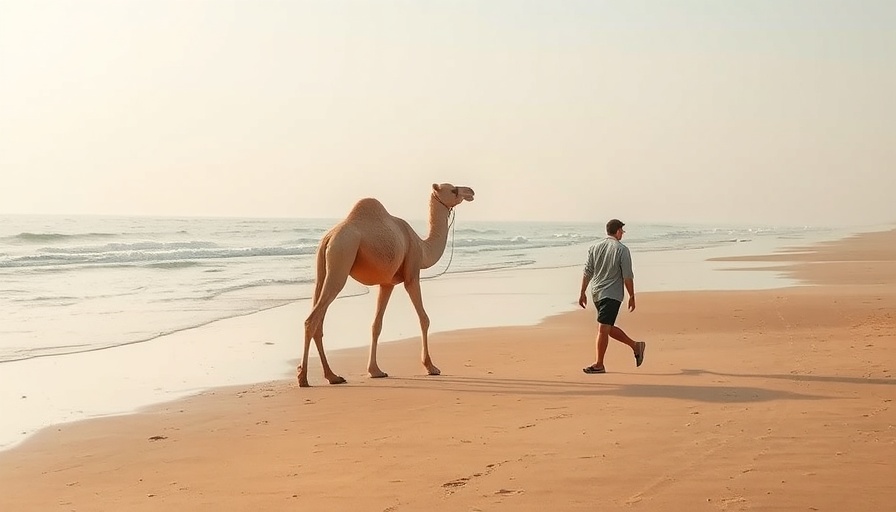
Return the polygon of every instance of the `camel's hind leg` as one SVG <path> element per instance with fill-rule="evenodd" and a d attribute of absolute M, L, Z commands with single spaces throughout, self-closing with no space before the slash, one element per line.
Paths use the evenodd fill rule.
<path fill-rule="evenodd" d="M 415 308 L 419 318 L 422 335 L 422 362 L 426 369 L 429 375 L 440 375 L 440 370 L 432 363 L 428 347 L 428 331 L 430 324 L 430 320 L 423 306 L 419 276 L 405 282 L 405 287 L 411 301 Z"/>
<path fill-rule="evenodd" d="M 327 309 L 336 298 L 346 282 L 358 247 L 346 252 L 344 247 L 338 247 L 334 250 L 334 239 L 325 240 L 318 252 L 318 280 L 315 292 L 314 305 L 310 314 L 305 321 L 305 333 L 302 362 L 298 369 L 298 382 L 301 387 L 309 387 L 307 376 L 310 341 L 314 340 L 323 368 L 324 376 L 330 384 L 340 384 L 346 382 L 344 378 L 334 373 L 328 363 L 323 346 L 323 325 Z"/>
<path fill-rule="evenodd" d="M 380 285 L 377 303 L 377 309 L 376 314 L 372 328 L 372 339 L 369 356 L 368 367 L 368 373 L 371 378 L 383 378 L 389 376 L 379 368 L 376 359 L 377 347 L 378 339 L 381 333 L 384 314 L 385 310 L 394 287 L 390 284 Z"/>

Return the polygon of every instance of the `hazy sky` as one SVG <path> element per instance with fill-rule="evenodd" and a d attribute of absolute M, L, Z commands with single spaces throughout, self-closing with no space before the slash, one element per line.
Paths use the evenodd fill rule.
<path fill-rule="evenodd" d="M 458 211 L 459 219 L 504 220 L 624 220 L 791 225 L 865 224 L 896 220 L 896 1 L 807 0 L 505 1 L 303 1 L 225 0 L 79 1 L 0 0 L 0 213 L 342 217 L 360 197 L 379 197 L 394 214 L 414 219 L 425 218 L 430 183 L 446 181 L 475 188 L 478 198 Z"/>

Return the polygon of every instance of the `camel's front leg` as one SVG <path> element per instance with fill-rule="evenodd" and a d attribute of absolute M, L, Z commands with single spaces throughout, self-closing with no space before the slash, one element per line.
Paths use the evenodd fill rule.
<path fill-rule="evenodd" d="M 422 361 L 429 375 L 440 375 L 440 370 L 432 363 L 428 347 L 428 331 L 430 324 L 430 320 L 423 307 L 419 277 L 415 278 L 405 282 L 405 287 L 411 301 L 415 308 L 419 318 L 422 334 Z"/>
<path fill-rule="evenodd" d="M 381 333 L 383 322 L 384 313 L 394 287 L 392 284 L 382 284 L 379 289 L 376 314 L 372 328 L 372 340 L 369 353 L 368 370 L 369 376 L 373 378 L 383 378 L 388 376 L 385 372 L 381 371 L 377 364 L 376 357 L 378 339 Z"/>

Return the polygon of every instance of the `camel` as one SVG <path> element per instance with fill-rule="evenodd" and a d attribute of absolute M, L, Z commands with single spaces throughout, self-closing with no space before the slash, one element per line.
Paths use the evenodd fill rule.
<path fill-rule="evenodd" d="M 328 308 L 346 284 L 348 276 L 367 286 L 379 285 L 379 289 L 367 370 L 370 378 L 381 378 L 389 376 L 378 367 L 376 356 L 378 339 L 382 329 L 384 312 L 395 285 L 403 283 L 418 316 L 422 335 L 422 362 L 429 375 L 440 375 L 440 370 L 432 363 L 428 346 L 428 330 L 431 322 L 423 307 L 420 283 L 420 271 L 434 265 L 443 255 L 447 240 L 449 215 L 455 206 L 474 199 L 474 190 L 444 183 L 433 184 L 429 205 L 429 235 L 422 240 L 405 220 L 390 215 L 378 200 L 371 198 L 360 199 L 345 218 L 323 236 L 316 254 L 316 281 L 311 312 L 305 322 L 304 350 L 301 365 L 297 367 L 300 387 L 308 387 L 308 360 L 311 339 L 315 342 L 326 380 L 331 384 L 341 384 L 347 381 L 332 371 L 325 355 L 323 345 L 323 323 Z"/>

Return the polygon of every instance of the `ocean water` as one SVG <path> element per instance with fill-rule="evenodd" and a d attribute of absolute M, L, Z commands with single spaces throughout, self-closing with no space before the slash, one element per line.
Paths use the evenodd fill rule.
<path fill-rule="evenodd" d="M 314 277 L 314 254 L 321 236 L 336 223 L 336 219 L 286 219 L 0 216 L 0 363 L 86 352 L 135 343 L 150 343 L 160 336 L 230 317 L 244 315 L 311 297 Z M 434 267 L 423 271 L 423 279 L 434 279 L 446 273 L 486 272 L 509 268 L 543 268 L 580 265 L 587 245 L 604 236 L 601 223 L 572 223 L 470 222 L 460 216 L 452 227 L 444 256 Z M 699 249 L 765 240 L 777 245 L 799 245 L 801 241 L 823 238 L 830 228 L 648 224 L 628 224 L 625 242 L 635 252 Z M 341 296 L 369 293 L 368 288 L 350 280 Z M 411 223 L 423 237 L 427 233 L 424 221 Z"/>

